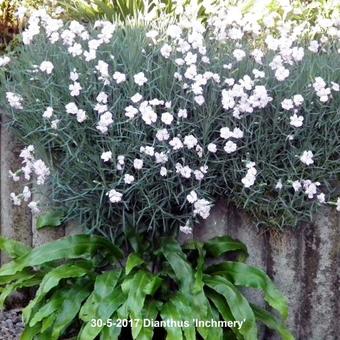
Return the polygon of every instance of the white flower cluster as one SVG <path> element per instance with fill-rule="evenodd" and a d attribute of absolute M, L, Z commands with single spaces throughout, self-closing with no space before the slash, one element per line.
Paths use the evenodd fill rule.
<path fill-rule="evenodd" d="M 174 68 L 174 85 L 168 85 L 178 88 L 178 95 L 157 95 L 149 89 L 156 80 L 153 70 L 141 67 L 130 72 L 123 68 L 114 55 L 105 56 L 112 39 L 116 28 L 115 24 L 105 21 L 97 21 L 92 32 L 79 22 L 73 21 L 65 26 L 61 20 L 51 18 L 43 11 L 38 11 L 28 20 L 28 27 L 23 34 L 24 45 L 31 44 L 38 33 L 44 32 L 49 42 L 60 47 L 76 64 L 85 64 L 88 71 L 86 75 L 74 68 L 70 73 L 67 93 L 68 99 L 63 105 L 64 111 L 71 116 L 72 121 L 83 128 L 89 128 L 100 141 L 100 160 L 104 167 L 117 174 L 106 189 L 108 200 L 111 204 L 125 203 L 125 197 L 136 185 L 141 178 L 149 176 L 149 168 L 156 168 L 161 182 L 178 181 L 183 191 L 180 204 L 191 210 L 192 216 L 207 219 L 213 203 L 209 201 L 201 187 L 212 172 L 215 160 L 241 159 L 240 155 L 249 137 L 256 139 L 247 128 L 245 121 L 263 113 L 275 106 L 275 92 L 267 82 L 266 75 L 273 75 L 275 86 L 283 86 L 306 55 L 299 41 L 307 32 L 320 33 L 327 25 L 324 36 L 340 37 L 339 31 L 333 18 L 328 24 L 318 20 L 319 32 L 293 23 L 287 25 L 270 11 L 259 9 L 257 3 L 256 9 L 244 14 L 238 7 L 211 5 L 207 28 L 196 18 L 189 16 L 184 7 L 181 18 L 177 24 L 170 23 L 164 30 L 153 28 L 145 35 L 151 46 L 156 45 L 160 60 Z M 129 123 L 148 137 L 136 144 L 132 154 L 116 154 L 110 143 L 116 125 L 126 132 Z M 297 94 L 279 101 L 279 108 L 292 113 L 288 124 L 303 131 L 307 119 L 302 114 L 306 98 L 301 94 Z M 42 160 L 34 160 L 32 147 L 23 150 L 24 166 L 21 170 L 28 181 L 32 172 L 36 175 L 38 184 L 43 184 L 50 172 Z M 308 179 L 291 182 L 294 191 L 302 190 L 311 200 L 315 195 L 321 204 L 325 202 L 325 195 L 317 189 L 320 183 Z M 234 47 L 221 71 L 216 69 L 214 57 L 209 52 L 211 40 L 220 47 L 230 43 Z M 332 97 L 332 91 L 339 91 L 339 85 L 333 81 L 329 87 L 321 77 L 316 77 L 312 85 L 321 103 L 328 102 Z M 245 174 L 239 180 L 248 193 L 253 187 L 263 164 L 247 161 Z M 42 112 L 45 122 L 52 119 L 51 125 L 56 135 L 61 122 L 65 126 L 69 116 L 59 114 L 53 104 L 47 104 Z M 59 65 L 54 65 L 52 56 L 38 63 L 37 70 L 46 81 L 54 77 Z M 191 118 L 196 111 L 205 113 L 211 133 L 196 129 Z M 15 92 L 7 92 L 6 97 L 9 104 L 14 110 L 24 110 L 24 98 Z M 264 46 L 248 51 L 243 40 L 244 36 L 262 37 L 265 33 Z M 207 104 L 212 92 L 224 116 L 210 120 L 210 108 Z M 309 167 L 314 163 L 314 152 L 300 148 L 298 152 L 300 161 Z M 240 74 L 238 67 L 249 56 L 256 66 L 246 74 Z M 307 51 L 317 52 L 327 42 L 312 40 Z M 20 196 L 11 195 L 15 204 L 29 197 L 28 187 Z M 96 86 L 91 86 L 91 96 L 86 96 L 89 76 L 95 77 Z M 179 230 L 190 234 L 192 222 L 190 217 Z M 123 92 L 123 108 L 116 112 L 114 103 L 118 100 Z M 281 179 L 276 179 L 275 189 L 282 190 L 284 186 Z M 2 56 L 0 66 L 8 65 L 10 59 Z M 19 179 L 16 171 L 12 179 Z M 253 159 L 254 155 L 250 154 L 246 159 Z M 286 14 L 292 9 L 286 8 Z"/>
<path fill-rule="evenodd" d="M 31 200 L 32 194 L 30 187 L 35 184 L 39 186 L 44 184 L 47 178 L 50 174 L 50 171 L 43 160 L 35 158 L 34 153 L 34 145 L 29 145 L 22 150 L 19 156 L 22 160 L 22 167 L 14 172 L 10 171 L 9 170 L 9 174 L 13 180 L 13 181 L 17 182 L 22 178 L 25 182 L 29 182 L 24 187 L 22 192 L 18 194 L 14 193 L 15 192 L 10 193 L 10 197 L 14 205 L 19 206 L 21 205 L 22 201 L 29 202 L 27 206 L 31 209 L 32 213 L 38 213 L 40 210 L 38 201 Z"/>

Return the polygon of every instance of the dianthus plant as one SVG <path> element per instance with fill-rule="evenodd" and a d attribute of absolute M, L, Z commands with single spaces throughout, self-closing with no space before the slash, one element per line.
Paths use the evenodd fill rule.
<path fill-rule="evenodd" d="M 272 30 L 249 16 L 235 15 L 234 20 L 223 7 L 210 15 L 204 26 L 199 19 L 184 16 L 175 24 L 164 19 L 151 24 L 120 27 L 112 22 L 98 21 L 91 28 L 75 21 L 66 24 L 40 10 L 30 18 L 28 29 L 22 34 L 23 46 L 5 65 L 2 74 L 2 94 L 14 128 L 25 141 L 41 150 L 50 170 L 40 161 L 28 162 L 45 178 L 49 171 L 52 202 L 64 208 L 67 217 L 80 219 L 82 223 L 113 238 L 125 227 L 132 225 L 141 231 L 151 229 L 155 232 L 174 230 L 190 233 L 195 222 L 208 217 L 217 198 L 224 197 L 251 213 L 261 223 L 278 227 L 294 226 L 322 205 L 336 205 L 335 186 L 339 173 L 339 133 L 340 129 L 339 100 L 339 29 L 335 20 L 330 20 L 313 42 L 305 42 L 306 31 L 283 22 Z M 23 169 L 12 173 L 14 179 L 26 177 L 27 162 L 25 157 Z M 42 202 L 30 202 L 34 211 L 41 208 Z M 25 193 L 17 195 L 11 196 L 17 205 Z M 259 32 L 266 37 L 258 41 Z M 34 150 L 30 145 L 25 152 Z"/>

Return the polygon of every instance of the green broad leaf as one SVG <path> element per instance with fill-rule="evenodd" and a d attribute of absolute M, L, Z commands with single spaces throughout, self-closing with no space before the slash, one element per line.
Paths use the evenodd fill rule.
<path fill-rule="evenodd" d="M 7 253 L 10 257 L 15 259 L 24 255 L 25 255 L 31 251 L 31 248 L 18 241 L 8 239 L 1 237 L 0 238 L 0 250 L 1 250 Z"/>
<path fill-rule="evenodd" d="M 251 306 L 254 312 L 256 319 L 260 321 L 264 324 L 269 328 L 276 331 L 280 336 L 281 336 L 282 340 L 292 340 L 296 339 L 294 337 L 287 327 L 281 321 L 265 310 L 252 304 L 251 305 Z"/>
<path fill-rule="evenodd" d="M 231 252 L 238 252 L 240 253 L 239 257 L 239 261 L 244 261 L 248 256 L 247 248 L 246 247 L 242 242 L 235 240 L 228 236 L 220 236 L 222 237 L 217 237 L 210 240 L 205 243 L 204 244 L 204 248 L 208 254 L 214 257 L 218 257 L 226 253 Z"/>
<path fill-rule="evenodd" d="M 165 328 L 167 332 L 167 335 L 166 340 L 182 340 L 183 338 L 182 328 L 180 327 L 172 327 L 171 323 L 174 321 L 180 322 L 182 318 L 182 316 L 177 309 L 175 304 L 171 301 L 167 302 L 169 303 L 164 304 L 162 308 L 160 313 L 162 320 L 166 322 L 166 324 Z"/>
<path fill-rule="evenodd" d="M 35 273 L 35 272 L 31 270 L 25 269 L 25 270 L 18 272 L 12 275 L 4 276 L 0 277 L 0 285 L 3 286 L 11 282 L 21 280 L 21 279 L 30 277 L 31 275 Z"/>
<path fill-rule="evenodd" d="M 235 285 L 238 286 L 260 289 L 264 292 L 264 298 L 268 303 L 272 307 L 279 311 L 283 318 L 286 319 L 288 315 L 288 308 L 287 299 L 284 297 L 265 272 L 258 268 L 247 265 L 243 263 L 226 261 L 220 264 L 210 266 L 207 270 L 207 272 L 217 274 L 225 277 Z"/>
<path fill-rule="evenodd" d="M 179 281 L 181 290 L 186 292 L 190 292 L 192 288 L 194 280 L 194 276 L 192 268 L 187 259 L 180 246 L 177 241 L 167 238 L 163 240 L 161 251 L 173 270 L 178 281 Z"/>
<path fill-rule="evenodd" d="M 225 300 L 225 298 L 221 295 L 212 290 L 208 290 L 207 296 L 212 302 L 216 308 L 219 313 L 222 317 L 224 321 L 235 321 L 235 319 L 228 305 Z M 238 340 L 242 340 L 243 338 L 240 334 L 237 328 L 231 328 L 231 331 Z"/>
<path fill-rule="evenodd" d="M 91 322 L 92 319 L 101 319 L 105 323 L 116 311 L 124 302 L 126 298 L 118 284 L 121 273 L 120 271 L 115 272 L 111 271 L 103 274 L 97 277 L 93 291 L 81 309 L 79 314 L 81 319 L 86 322 L 80 333 L 78 338 L 81 340 L 86 340 L 95 339 L 102 331 L 105 327 L 104 323 L 102 326 L 96 325 L 94 326 Z M 111 328 L 116 328 L 113 324 Z"/>
<path fill-rule="evenodd" d="M 1 290 L 0 299 L 0 309 L 3 309 L 4 307 L 5 302 L 8 297 L 19 289 L 26 287 L 33 287 L 38 285 L 41 281 L 41 277 L 35 274 L 32 274 L 32 275 L 15 281 L 5 286 L 5 288 Z"/>
<path fill-rule="evenodd" d="M 100 334 L 100 340 L 118 340 L 118 338 L 121 332 L 121 327 L 114 326 L 110 327 L 105 326 L 102 330 Z M 115 320 L 118 318 L 116 313 L 112 315 L 110 319 Z"/>
<path fill-rule="evenodd" d="M 153 336 L 154 330 L 152 326 L 148 326 L 148 324 L 144 324 L 144 320 L 156 320 L 158 313 L 158 309 L 156 303 L 156 302 L 152 300 L 145 304 L 143 311 L 143 318 L 144 319 L 140 320 L 141 326 L 141 327 L 136 338 L 138 340 L 149 340 L 153 338 Z"/>
<path fill-rule="evenodd" d="M 206 285 L 210 288 L 214 290 L 218 293 L 224 296 L 232 314 L 235 320 L 240 321 L 244 321 L 242 326 L 239 331 L 243 335 L 245 340 L 250 340 L 257 339 L 257 329 L 254 314 L 247 300 L 232 283 L 225 278 L 221 276 L 216 276 L 204 275 L 204 281 Z"/>
<path fill-rule="evenodd" d="M 72 287 L 64 287 L 61 289 L 56 291 L 46 303 L 40 307 L 36 313 L 32 317 L 29 323 L 25 323 L 33 327 L 37 324 L 42 322 L 45 318 L 49 318 L 52 314 L 55 316 L 55 321 L 52 326 L 53 338 L 57 338 L 67 327 L 73 320 L 78 313 L 82 302 L 90 293 L 88 285 L 83 282 L 79 282 L 72 285 Z"/>
<path fill-rule="evenodd" d="M 199 306 L 195 306 L 194 301 L 195 297 L 192 295 L 186 295 L 183 293 L 179 292 L 171 299 L 171 303 L 176 306 L 177 310 L 181 316 L 180 321 L 188 322 L 186 326 L 182 328 L 183 333 L 186 340 L 196 340 L 196 332 L 195 327 L 193 321 L 200 313 Z"/>
<path fill-rule="evenodd" d="M 52 327 L 52 340 L 56 340 L 60 338 L 63 333 L 76 317 L 78 313 L 82 303 L 88 296 L 90 294 L 89 287 L 80 283 L 74 286 L 70 289 L 62 292 L 61 297 L 61 302 L 57 311 L 56 310 L 57 315 L 56 319 Z"/>
<path fill-rule="evenodd" d="M 125 270 L 125 274 L 128 275 L 131 271 L 134 268 L 144 263 L 144 260 L 137 255 L 138 254 L 133 253 L 129 255 L 127 260 Z"/>
<path fill-rule="evenodd" d="M 38 216 L 36 224 L 36 228 L 39 229 L 47 227 L 57 227 L 61 225 L 64 217 L 62 211 L 58 210 L 52 210 Z"/>
<path fill-rule="evenodd" d="M 122 291 L 127 295 L 127 299 L 123 307 L 123 312 L 128 314 L 131 319 L 142 319 L 143 313 L 144 303 L 147 295 L 151 295 L 155 290 L 155 287 L 159 287 L 160 281 L 155 279 L 154 275 L 148 272 L 141 270 L 133 274 L 128 278 L 121 284 Z M 137 338 L 139 332 L 142 327 L 132 327 L 132 334 L 133 338 Z"/>
<path fill-rule="evenodd" d="M 23 316 L 27 323 L 30 319 L 30 317 L 33 310 L 38 304 L 39 302 L 43 300 L 46 295 L 54 288 L 58 285 L 61 280 L 67 278 L 76 278 L 84 276 L 89 273 L 92 267 L 91 262 L 84 262 L 76 264 L 65 264 L 53 269 L 45 275 L 41 282 L 38 290 L 35 295 L 35 297 L 23 311 Z"/>
<path fill-rule="evenodd" d="M 26 324 L 23 332 L 21 335 L 20 340 L 34 340 L 36 335 L 41 332 L 41 323 L 38 323 L 32 327 Z"/>
<path fill-rule="evenodd" d="M 123 255 L 120 249 L 115 246 L 105 238 L 93 235 L 76 235 L 48 243 L 34 249 L 30 252 L 11 262 L 6 264 L 0 268 L 0 281 L 3 276 L 13 275 L 27 267 L 32 267 L 41 265 L 52 261 L 65 259 L 86 258 L 91 259 L 98 252 L 99 248 L 101 252 L 107 252 L 108 256 L 118 259 L 122 258 Z"/>

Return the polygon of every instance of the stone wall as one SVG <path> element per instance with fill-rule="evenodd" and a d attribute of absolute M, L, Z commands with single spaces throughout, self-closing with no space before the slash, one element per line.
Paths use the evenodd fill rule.
<path fill-rule="evenodd" d="M 289 300 L 290 312 L 288 324 L 298 340 L 336 340 L 340 334 L 339 323 L 340 318 L 339 279 L 339 257 L 340 237 L 339 233 L 340 215 L 334 210 L 326 209 L 316 216 L 313 223 L 304 225 L 297 230 L 283 233 L 275 232 L 265 232 L 257 229 L 255 225 L 247 215 L 224 202 L 220 201 L 216 205 L 209 219 L 196 228 L 193 235 L 195 239 L 206 240 L 215 236 L 227 234 L 244 242 L 247 246 L 250 254 L 249 263 L 263 268 L 273 279 Z M 61 229 L 36 231 L 35 220 L 25 207 L 13 207 L 9 199 L 10 192 L 18 191 L 17 184 L 12 182 L 8 175 L 8 170 L 18 168 L 20 164 L 18 158 L 20 147 L 11 134 L 7 131 L 2 121 L 1 137 L 1 235 L 21 241 L 32 247 L 72 233 L 71 227 L 65 231 Z M 262 303 L 260 294 L 246 291 L 250 298 L 255 302 Z M 263 331 L 261 339 L 276 339 L 269 331 Z M 8 260 L 3 254 L 1 258 L 2 263 Z"/>

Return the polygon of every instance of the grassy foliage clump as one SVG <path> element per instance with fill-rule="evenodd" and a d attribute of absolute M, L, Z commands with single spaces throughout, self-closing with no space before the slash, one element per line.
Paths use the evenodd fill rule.
<path fill-rule="evenodd" d="M 133 26 L 117 27 L 107 22 L 98 22 L 94 27 L 85 27 L 76 22 L 65 26 L 62 22 L 41 14 L 35 21 L 47 30 L 39 35 L 29 28 L 23 35 L 24 45 L 2 74 L 2 97 L 5 104 L 6 92 L 12 92 L 8 111 L 12 118 L 12 125 L 25 142 L 35 145 L 52 168 L 51 185 L 53 202 L 64 209 L 67 217 L 80 219 L 82 224 L 113 238 L 130 224 L 142 231 L 152 229 L 155 233 L 179 229 L 189 232 L 198 218 L 207 218 L 215 198 L 225 197 L 253 215 L 260 224 L 279 228 L 296 226 L 300 221 L 306 220 L 323 204 L 334 203 L 336 183 L 339 175 L 339 136 L 340 126 L 338 84 L 340 80 L 340 68 L 337 43 L 331 36 L 319 42 L 318 53 L 296 35 L 267 38 L 260 49 L 254 49 L 248 32 L 243 36 L 241 27 L 231 31 L 227 23 L 221 23 L 221 13 L 215 13 L 205 28 L 198 20 L 190 26 L 185 20 L 177 25 L 163 23 L 157 31 L 148 26 Z"/>

